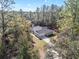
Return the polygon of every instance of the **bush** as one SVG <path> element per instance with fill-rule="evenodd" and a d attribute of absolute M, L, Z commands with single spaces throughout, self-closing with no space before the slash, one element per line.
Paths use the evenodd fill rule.
<path fill-rule="evenodd" d="M 57 46 L 57 50 L 60 52 L 60 56 L 61 55 L 63 59 L 79 59 L 79 41 L 75 41 L 71 40 L 67 39 L 69 40 L 64 40 L 61 42 L 57 43 L 56 48 Z"/>

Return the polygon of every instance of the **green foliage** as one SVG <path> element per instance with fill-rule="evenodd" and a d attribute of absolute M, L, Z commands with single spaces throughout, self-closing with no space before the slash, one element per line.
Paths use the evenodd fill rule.
<path fill-rule="evenodd" d="M 2 43 L 0 43 L 0 58 L 3 58 L 4 56 L 4 45 L 3 47 Z"/>
<path fill-rule="evenodd" d="M 19 54 L 18 59 L 40 59 L 38 57 L 38 53 L 34 53 L 37 51 L 35 50 L 34 49 L 33 45 L 32 40 L 29 33 L 27 31 L 26 33 L 21 35 L 20 37 L 19 44 L 19 52 L 20 50 Z M 27 35 L 26 36 L 26 37 L 23 36 Z"/>
<path fill-rule="evenodd" d="M 71 39 L 76 39 L 76 36 L 79 35 L 78 32 L 79 34 L 79 25 L 78 27 L 79 23 L 78 20 L 79 22 L 79 15 L 78 17 L 79 13 L 78 14 L 79 10 L 79 1 L 77 0 L 66 0 L 65 3 L 65 7 L 62 8 L 64 9 L 61 9 L 60 13 L 59 11 L 60 19 L 59 21 L 58 19 L 58 23 L 59 29 L 62 33 L 63 32 L 71 33 Z"/>
<path fill-rule="evenodd" d="M 37 50 L 33 50 L 33 46 L 31 45 L 33 45 L 31 37 L 30 38 L 29 27 L 31 26 L 31 22 L 27 20 L 25 19 L 27 18 L 22 17 L 21 19 L 20 15 L 15 14 L 17 15 L 15 16 L 12 14 L 13 17 L 10 18 L 14 20 L 10 20 L 10 21 L 6 23 L 7 27 L 5 33 L 6 34 L 8 35 L 9 44 L 7 50 L 4 48 L 4 47 L 1 42 L 0 49 L 0 58 L 4 58 L 2 57 L 9 55 L 9 57 L 17 57 L 19 59 L 39 59 L 38 56 L 38 52 L 37 54 L 38 51 Z M 11 51 L 11 53 L 8 53 L 7 55 L 4 53 L 5 51 L 6 50 L 6 54 L 8 51 Z M 12 51 L 15 50 L 16 49 L 16 51 Z M 17 56 L 12 56 L 15 55 Z M 1 35 L 2 37 L 2 34 Z"/>
<path fill-rule="evenodd" d="M 60 32 L 61 33 L 64 33 L 64 36 L 63 34 L 61 36 L 60 34 L 60 39 L 61 39 L 57 45 L 57 47 L 60 47 L 58 49 L 60 53 L 60 55 L 61 55 L 63 59 L 79 59 L 79 42 L 78 44 L 79 40 L 75 40 L 78 39 L 79 39 L 78 36 L 79 38 L 79 15 L 78 17 L 79 13 L 79 0 L 66 0 L 65 3 L 65 8 L 64 6 L 62 10 L 61 8 L 61 11 L 59 13 L 60 16 L 60 20 L 58 20 L 58 24 Z M 63 39 L 61 38 L 64 37 Z"/>
<path fill-rule="evenodd" d="M 39 59 L 38 56 L 38 52 L 37 54 L 35 49 L 34 51 L 33 43 L 32 42 L 32 38 L 30 34 L 29 29 L 31 25 L 32 24 L 28 21 L 24 19 L 26 18 L 21 18 L 18 14 L 18 18 L 15 19 L 17 19 L 15 23 L 15 21 L 12 21 L 7 25 L 12 24 L 14 25 L 9 25 L 13 27 L 15 33 L 13 34 L 15 35 L 14 38 L 18 40 L 17 43 L 17 47 L 19 50 L 18 49 L 19 52 L 17 58 L 18 59 L 36 59 L 34 58 Z M 17 26 L 16 27 L 16 25 L 17 25 Z"/>

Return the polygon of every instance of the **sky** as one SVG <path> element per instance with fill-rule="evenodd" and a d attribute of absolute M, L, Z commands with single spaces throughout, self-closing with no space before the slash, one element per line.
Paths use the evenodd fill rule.
<path fill-rule="evenodd" d="M 35 11 L 37 7 L 40 7 L 45 4 L 51 6 L 49 5 L 54 4 L 60 6 L 64 4 L 64 0 L 15 0 L 14 10 L 18 10 L 22 9 L 24 11 Z"/>

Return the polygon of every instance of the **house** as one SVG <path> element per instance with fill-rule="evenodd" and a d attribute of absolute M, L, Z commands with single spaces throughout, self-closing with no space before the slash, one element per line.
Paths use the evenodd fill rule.
<path fill-rule="evenodd" d="M 32 27 L 31 31 L 33 31 L 31 32 L 39 38 L 39 39 L 43 39 L 47 38 L 51 36 L 53 36 L 53 30 L 47 28 L 47 27 L 35 26 L 33 27 Z"/>

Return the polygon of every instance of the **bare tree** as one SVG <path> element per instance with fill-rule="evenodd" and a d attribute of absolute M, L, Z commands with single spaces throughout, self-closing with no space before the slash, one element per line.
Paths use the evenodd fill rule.
<path fill-rule="evenodd" d="M 20 10 L 21 18 L 23 18 L 23 12 L 21 8 Z"/>
<path fill-rule="evenodd" d="M 39 22 L 39 9 L 38 7 L 36 11 L 37 15 L 37 19 Z"/>

